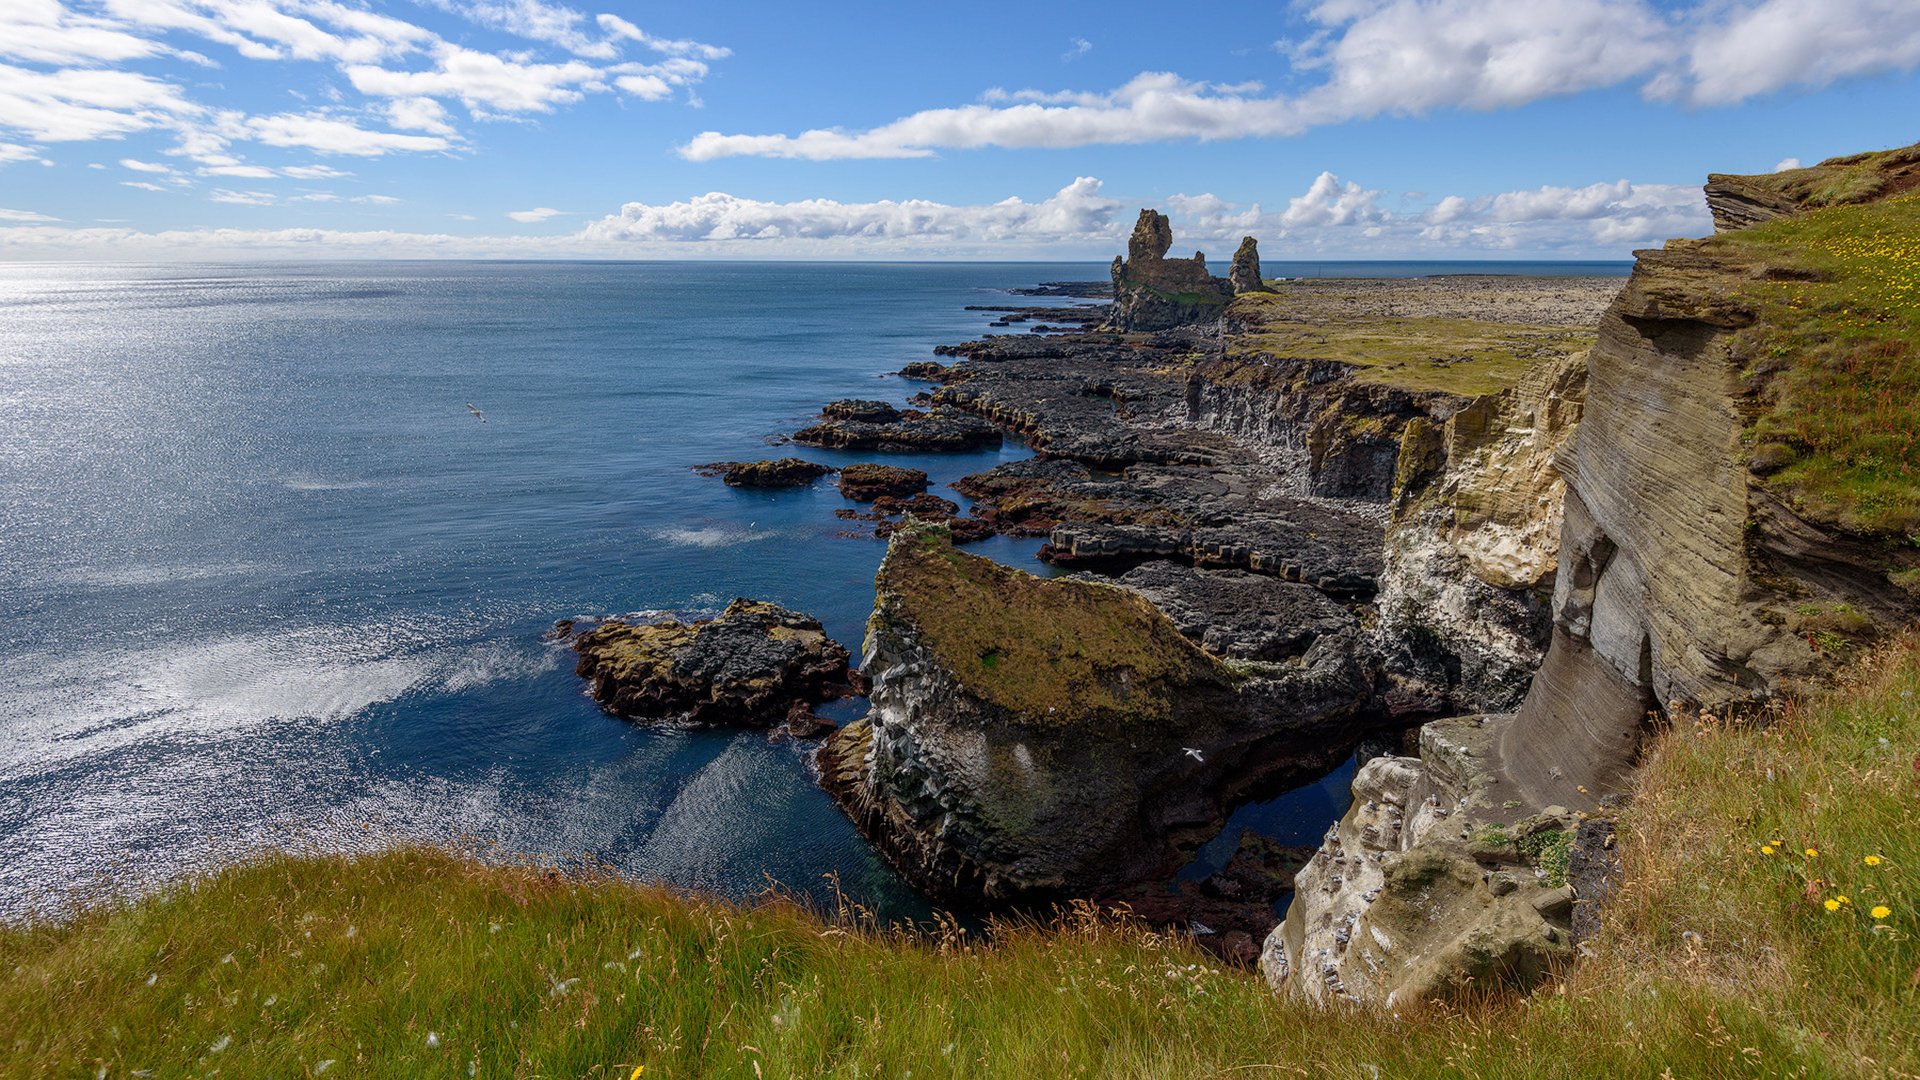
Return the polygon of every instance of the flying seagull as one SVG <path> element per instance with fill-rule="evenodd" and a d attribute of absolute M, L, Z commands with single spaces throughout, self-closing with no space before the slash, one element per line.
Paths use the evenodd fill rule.
<path fill-rule="evenodd" d="M 1184 752 L 1198 762 L 1204 762 L 1204 758 L 1202 752 L 1198 749 L 1190 747 L 1183 747 Z"/>
<path fill-rule="evenodd" d="M 487 422 L 483 413 L 473 403 L 469 402 L 465 405 L 478 421 L 483 424 Z"/>

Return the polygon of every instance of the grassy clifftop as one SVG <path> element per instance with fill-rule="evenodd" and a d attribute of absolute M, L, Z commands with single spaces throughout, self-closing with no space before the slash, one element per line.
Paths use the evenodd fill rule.
<path fill-rule="evenodd" d="M 1038 722 L 1062 725 L 1093 723 L 1115 727 L 1164 721 L 1174 714 L 1176 696 L 1202 687 L 1227 687 L 1235 677 L 1226 666 L 1183 637 L 1172 622 L 1137 592 L 1109 585 L 1064 579 L 1043 579 L 955 549 L 945 527 L 918 525 L 896 531 L 875 583 L 880 601 L 872 620 L 900 622 L 970 691 L 1013 714 Z"/>
<path fill-rule="evenodd" d="M 1920 189 L 1879 201 L 1835 205 L 1715 237 L 1703 246 L 1749 272 L 1738 292 L 1757 317 L 1734 342 L 1756 396 L 1750 432 L 1754 466 L 1810 517 L 1856 531 L 1912 537 L 1920 543 Z M 1828 180 L 1850 190 L 1865 182 L 1851 166 Z"/>
<path fill-rule="evenodd" d="M 608 1076 L 840 1077 L 1641 1076 L 1897 1076 L 1920 1073 L 1920 857 L 1920 640 L 1906 638 L 1872 656 L 1831 697 L 1790 707 L 1765 731 L 1706 718 L 1659 742 L 1620 832 L 1628 879 L 1590 959 L 1535 997 L 1387 1016 L 1324 1012 L 1276 999 L 1254 977 L 1222 971 L 1186 943 L 1080 916 L 1051 929 L 1004 927 L 990 942 L 880 934 L 776 904 L 749 910 L 599 878 L 565 878 L 412 849 L 363 858 L 271 858 L 135 904 L 103 907 L 73 921 L 0 932 L 0 1076 Z"/>

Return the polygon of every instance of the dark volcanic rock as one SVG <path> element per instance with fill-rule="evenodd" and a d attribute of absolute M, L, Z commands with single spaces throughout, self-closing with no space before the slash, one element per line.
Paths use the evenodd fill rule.
<path fill-rule="evenodd" d="M 835 472 L 833 468 L 796 458 L 751 462 L 717 462 L 693 467 L 703 475 L 719 475 L 728 486 L 768 488 L 795 487 L 808 485 L 823 476 Z"/>
<path fill-rule="evenodd" d="M 929 482 L 928 474 L 922 470 L 884 465 L 863 463 L 845 466 L 841 469 L 838 485 L 842 496 L 858 501 L 871 501 L 884 496 L 909 497 L 925 491 Z"/>
<path fill-rule="evenodd" d="M 1250 235 L 1242 240 L 1233 258 L 1228 278 L 1236 294 L 1268 291 L 1262 277 L 1256 239 Z"/>
<path fill-rule="evenodd" d="M 1119 583 L 1142 593 L 1172 620 L 1182 633 L 1216 655 L 1241 659 L 1276 661 L 1303 654 L 1315 640 L 1358 625 L 1352 614 L 1314 587 L 1242 571 L 1201 569 L 1158 559 L 1138 566 L 1117 579 Z"/>
<path fill-rule="evenodd" d="M 1190 259 L 1165 259 L 1172 240 L 1170 225 L 1166 216 L 1150 209 L 1142 209 L 1130 240 L 1127 258 L 1116 258 L 1112 265 L 1114 307 L 1111 322 L 1115 329 L 1130 331 L 1152 331 L 1190 323 L 1218 321 L 1234 289 L 1226 280 L 1211 277 L 1201 253 Z"/>
<path fill-rule="evenodd" d="M 876 424 L 889 424 L 901 420 L 901 412 L 889 403 L 875 400 L 844 399 L 828 403 L 821 411 L 821 417 L 831 420 L 842 420 Z"/>
<path fill-rule="evenodd" d="M 946 381 L 950 370 L 948 366 L 935 361 L 914 361 L 903 366 L 897 373 L 900 377 L 937 383 Z"/>
<path fill-rule="evenodd" d="M 877 607 L 869 623 L 870 713 L 832 735 L 820 757 L 823 782 L 907 879 L 937 897 L 997 900 L 1083 895 L 1171 874 L 1200 842 L 1216 834 L 1235 798 L 1316 773 L 1352 751 L 1372 681 L 1351 636 L 1322 640 L 1300 660 L 1248 670 L 1230 666 L 1195 646 L 1139 594 L 1114 586 L 1036 577 L 952 550 L 942 530 L 915 528 L 897 532 L 876 581 Z"/>
<path fill-rule="evenodd" d="M 937 408 L 925 414 L 912 410 L 901 412 L 885 406 L 896 415 L 894 420 L 881 421 L 828 417 L 822 422 L 795 433 L 793 440 L 802 444 L 841 449 L 896 451 L 963 451 L 998 445 L 1004 436 L 998 427 L 975 416 L 949 408 Z M 874 411 L 867 415 L 885 415 Z"/>
<path fill-rule="evenodd" d="M 637 625 L 610 620 L 581 635 L 573 645 L 580 657 L 576 672 L 587 679 L 593 697 L 609 710 L 625 717 L 692 725 L 769 726 L 783 721 L 795 705 L 830 700 L 848 692 L 850 654 L 827 636 L 818 620 L 769 603 L 741 598 L 734 601 L 719 618 L 691 623 Z"/>

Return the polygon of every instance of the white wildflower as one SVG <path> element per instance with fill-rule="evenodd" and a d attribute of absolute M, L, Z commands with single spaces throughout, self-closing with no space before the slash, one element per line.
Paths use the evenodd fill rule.
<path fill-rule="evenodd" d="M 336 1063 L 335 1059 L 322 1059 L 317 1061 L 312 1071 L 317 1076 L 323 1074 L 332 1068 Z"/>
<path fill-rule="evenodd" d="M 439 1037 L 437 1033 L 431 1031 L 426 1034 L 425 1045 L 430 1049 L 437 1048 L 439 1044 Z"/>
<path fill-rule="evenodd" d="M 576 977 L 560 981 L 554 984 L 550 991 L 550 997 L 559 997 L 565 995 L 580 979 Z"/>
<path fill-rule="evenodd" d="M 210 1045 L 208 1053 L 219 1053 L 228 1047 L 231 1042 L 231 1036 L 223 1034 Z"/>

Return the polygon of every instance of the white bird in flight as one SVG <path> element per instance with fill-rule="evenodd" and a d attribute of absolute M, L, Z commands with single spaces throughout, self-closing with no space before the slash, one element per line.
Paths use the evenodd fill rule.
<path fill-rule="evenodd" d="M 1198 749 L 1190 747 L 1184 747 L 1184 752 L 1195 760 L 1200 762 L 1204 762 L 1204 758 L 1202 752 Z"/>
<path fill-rule="evenodd" d="M 469 402 L 465 405 L 478 421 L 484 424 L 487 422 L 483 413 L 473 403 Z"/>

